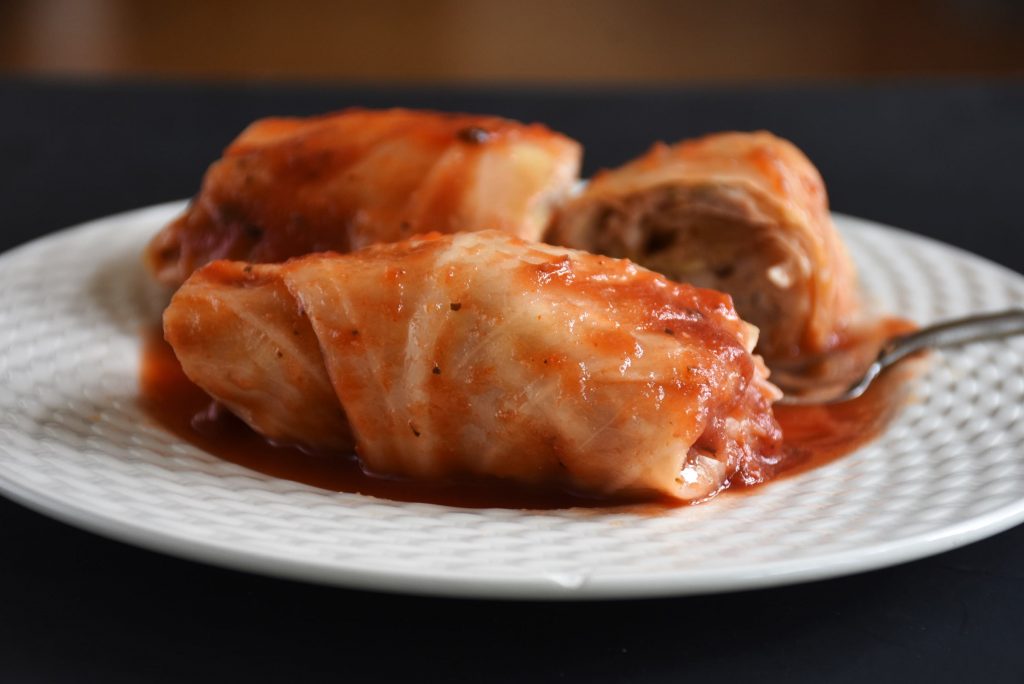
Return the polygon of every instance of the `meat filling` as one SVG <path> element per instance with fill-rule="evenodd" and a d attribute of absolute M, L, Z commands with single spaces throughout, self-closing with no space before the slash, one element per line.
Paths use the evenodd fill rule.
<path fill-rule="evenodd" d="M 621 198 L 614 204 L 606 204 L 598 211 L 593 232 L 594 251 L 616 257 L 628 258 L 673 280 L 730 293 L 740 316 L 761 329 L 758 351 L 769 359 L 794 355 L 810 307 L 806 296 L 810 266 L 796 256 L 801 253 L 785 243 L 788 236 L 763 214 L 747 194 L 731 193 L 728 188 L 708 186 L 667 186 Z"/>

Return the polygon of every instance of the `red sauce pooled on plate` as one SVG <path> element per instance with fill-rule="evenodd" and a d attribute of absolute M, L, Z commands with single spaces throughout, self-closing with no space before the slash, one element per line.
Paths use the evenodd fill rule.
<path fill-rule="evenodd" d="M 366 475 L 355 456 L 342 456 L 273 444 L 214 402 L 185 376 L 172 349 L 163 339 L 160 330 L 150 330 L 145 336 L 140 377 L 142 406 L 154 420 L 180 438 L 216 456 L 261 473 L 333 491 L 365 494 L 390 500 L 431 503 L 466 508 L 556 509 L 576 507 L 591 508 L 626 508 L 638 512 L 689 504 L 665 498 L 638 508 L 635 502 L 610 502 L 606 499 L 589 498 L 559 490 L 538 490 L 496 480 L 475 480 L 471 482 L 425 483 Z M 775 406 L 775 414 L 783 430 L 786 455 L 776 479 L 826 464 L 875 438 L 905 402 L 909 369 L 896 368 L 876 381 L 865 395 L 854 401 L 828 406 Z M 755 490 L 735 484 L 723 494 Z"/>

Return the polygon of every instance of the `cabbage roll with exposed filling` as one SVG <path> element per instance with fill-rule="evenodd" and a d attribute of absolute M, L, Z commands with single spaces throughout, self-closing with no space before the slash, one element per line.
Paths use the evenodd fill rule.
<path fill-rule="evenodd" d="M 350 253 L 310 255 L 276 266 L 217 261 L 196 272 L 175 295 L 164 317 L 165 334 L 190 379 L 272 441 L 340 451 L 354 449 L 368 473 L 436 481 L 489 478 L 604 497 L 662 497 L 690 501 L 708 498 L 737 478 L 750 485 L 769 477 L 780 458 L 781 435 L 770 406 L 779 396 L 760 358 L 751 354 L 758 331 L 737 316 L 727 295 L 674 282 L 630 262 L 522 240 L 497 231 L 445 235 L 433 234 Z"/>
<path fill-rule="evenodd" d="M 252 123 L 207 171 L 200 191 L 185 212 L 157 235 L 146 250 L 147 267 L 159 281 L 176 287 L 198 267 L 220 258 L 272 264 L 296 256 L 328 250 L 347 252 L 376 242 L 391 242 L 428 231 L 447 233 L 486 228 L 500 230 L 526 239 L 539 240 L 554 210 L 577 182 L 581 153 L 580 144 L 539 124 L 526 125 L 496 117 L 395 109 L 379 111 L 352 109 L 338 113 L 308 118 L 269 118 Z"/>
<path fill-rule="evenodd" d="M 546 238 L 549 242 L 635 261 L 670 278 L 730 293 L 740 315 L 761 329 L 758 350 L 770 365 L 826 351 L 839 343 L 859 311 L 855 270 L 830 217 L 824 184 L 816 168 L 794 145 L 765 132 L 716 134 L 670 146 L 658 144 L 641 157 L 621 167 L 598 174 L 583 192 L 563 209 Z"/>

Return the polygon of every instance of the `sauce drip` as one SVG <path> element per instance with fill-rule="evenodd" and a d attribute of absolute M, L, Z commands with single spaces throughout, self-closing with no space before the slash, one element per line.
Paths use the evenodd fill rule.
<path fill-rule="evenodd" d="M 908 359 L 886 371 L 871 384 L 865 394 L 854 400 L 836 404 L 800 405 L 774 404 L 773 411 L 783 432 L 786 455 L 780 477 L 791 476 L 831 462 L 877 438 L 910 398 L 911 381 L 920 369 L 918 359 Z M 860 378 L 863 371 L 875 358 L 884 343 L 893 337 L 916 329 L 915 325 L 903 318 L 883 318 L 850 333 L 826 356 L 827 362 L 807 365 L 803 377 L 810 388 L 823 383 L 836 388 L 847 388 Z"/>
<path fill-rule="evenodd" d="M 891 369 L 875 380 L 866 393 L 857 399 L 839 404 L 798 406 L 776 405 L 773 410 L 784 434 L 785 458 L 782 471 L 776 478 L 792 476 L 829 463 L 855 450 L 877 438 L 910 398 L 909 381 L 915 369 L 906 363 Z"/>
<path fill-rule="evenodd" d="M 626 508 L 643 511 L 651 508 L 636 509 L 636 501 L 611 502 L 559 490 L 530 488 L 496 480 L 474 480 L 470 482 L 427 483 L 373 476 L 363 471 L 356 457 L 311 451 L 292 446 L 273 444 L 217 404 L 186 377 L 171 347 L 164 341 L 159 328 L 145 334 L 140 377 L 141 406 L 159 424 L 182 439 L 207 452 L 260 473 L 334 491 L 364 494 L 391 500 L 428 503 L 467 508 L 501 508 L 545 510 L 571 508 Z M 776 406 L 775 415 L 783 429 L 785 456 L 776 479 L 828 463 L 876 437 L 905 402 L 909 367 L 898 366 L 875 382 L 866 394 L 850 403 L 828 406 Z M 761 485 L 747 487 L 735 483 L 719 496 L 748 491 Z M 654 502 L 654 507 L 688 505 L 679 501 L 664 499 Z"/>

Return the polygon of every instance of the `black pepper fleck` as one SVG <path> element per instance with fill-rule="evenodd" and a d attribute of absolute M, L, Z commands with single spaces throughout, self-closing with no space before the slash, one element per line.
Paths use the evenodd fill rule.
<path fill-rule="evenodd" d="M 674 335 L 674 331 L 673 330 L 669 328 L 665 328 L 664 332 L 669 335 Z"/>
<path fill-rule="evenodd" d="M 437 375 L 441 375 L 441 370 L 438 366 L 434 366 L 432 370 L 433 374 Z"/>
<path fill-rule="evenodd" d="M 453 311 L 459 311 L 462 307 L 461 303 L 455 302 L 454 302 L 450 304 L 450 309 Z"/>

